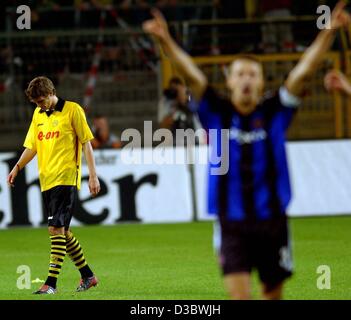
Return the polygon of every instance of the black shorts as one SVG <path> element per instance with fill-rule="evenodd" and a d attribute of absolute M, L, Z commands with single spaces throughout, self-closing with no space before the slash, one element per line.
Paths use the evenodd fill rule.
<path fill-rule="evenodd" d="M 64 227 L 68 230 L 73 214 L 77 198 L 77 186 L 56 186 L 46 191 L 42 192 L 43 201 L 45 210 L 48 220 L 48 226 L 58 227 L 56 228 Z"/>
<path fill-rule="evenodd" d="M 273 288 L 284 280 L 292 275 L 292 261 L 291 250 L 289 241 L 288 222 L 286 216 L 272 220 L 251 222 L 221 222 L 219 230 L 220 235 L 219 254 L 220 262 L 222 269 L 224 275 L 241 272 L 250 272 L 254 269 L 257 269 L 261 281 L 270 288 Z"/>

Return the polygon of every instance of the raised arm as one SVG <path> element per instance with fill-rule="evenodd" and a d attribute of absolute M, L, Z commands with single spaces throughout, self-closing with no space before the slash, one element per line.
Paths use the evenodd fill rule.
<path fill-rule="evenodd" d="M 151 12 L 153 19 L 145 21 L 143 25 L 144 31 L 155 37 L 164 52 L 172 61 L 179 72 L 187 82 L 194 97 L 199 100 L 202 96 L 207 86 L 207 80 L 204 74 L 193 61 L 190 55 L 189 55 L 174 41 L 169 32 L 167 23 L 162 14 L 159 10 L 153 9 Z"/>
<path fill-rule="evenodd" d="M 17 163 L 8 175 L 7 180 L 8 185 L 13 187 L 14 186 L 14 182 L 20 170 L 24 168 L 26 165 L 28 163 L 35 157 L 36 153 L 36 151 L 27 148 L 26 147 Z"/>
<path fill-rule="evenodd" d="M 320 32 L 317 37 L 311 45 L 305 52 L 294 69 L 290 72 L 285 84 L 288 91 L 295 96 L 299 96 L 302 94 L 306 81 L 315 73 L 325 54 L 331 47 L 338 29 L 350 23 L 350 17 L 344 9 L 346 3 L 343 1 L 339 1 L 332 12 L 331 21 L 331 29 L 325 29 Z"/>

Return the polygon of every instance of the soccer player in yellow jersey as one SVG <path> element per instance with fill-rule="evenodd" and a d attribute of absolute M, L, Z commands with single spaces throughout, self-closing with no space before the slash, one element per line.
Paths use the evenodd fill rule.
<path fill-rule="evenodd" d="M 94 157 L 90 141 L 94 138 L 87 123 L 84 111 L 81 106 L 74 102 L 64 100 L 56 96 L 56 90 L 51 80 L 45 77 L 36 77 L 29 83 L 26 94 L 30 101 L 37 105 L 24 144 L 25 149 L 17 163 L 8 176 L 7 181 L 13 188 L 15 179 L 21 169 L 37 155 L 41 190 L 45 209 L 48 217 L 48 229 L 51 241 L 51 251 L 48 277 L 44 285 L 35 294 L 53 294 L 57 292 L 56 285 L 66 254 L 68 254 L 81 273 L 81 281 L 76 291 L 84 291 L 98 284 L 98 280 L 85 260 L 81 246 L 71 231 L 69 227 L 77 197 L 77 192 L 80 188 L 81 174 L 81 156 L 83 151 L 89 168 L 89 190 L 93 197 L 100 192 L 100 184 L 96 173 Z"/>

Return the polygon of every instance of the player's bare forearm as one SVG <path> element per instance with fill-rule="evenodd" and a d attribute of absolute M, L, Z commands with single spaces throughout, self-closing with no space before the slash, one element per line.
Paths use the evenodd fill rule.
<path fill-rule="evenodd" d="M 20 169 L 24 168 L 36 155 L 36 151 L 26 148 L 25 149 L 20 157 L 20 158 L 17 163 L 19 165 Z"/>
<path fill-rule="evenodd" d="M 88 167 L 89 173 L 89 177 L 95 177 L 97 176 L 96 171 L 95 162 L 94 158 L 93 149 L 90 141 L 83 144 L 83 150 Z"/>
<path fill-rule="evenodd" d="M 295 95 L 300 96 L 304 88 L 306 79 L 312 76 L 317 70 L 319 65 L 322 61 L 325 53 L 329 50 L 334 40 L 336 31 L 334 28 L 330 30 L 324 30 L 320 32 L 315 40 L 312 44 L 306 51 L 300 59 L 298 63 L 295 67 L 290 73 L 286 81 L 285 85 L 290 93 Z"/>
<path fill-rule="evenodd" d="M 187 81 L 193 95 L 196 99 L 200 99 L 207 85 L 207 80 L 205 76 L 192 59 L 174 40 L 169 33 L 167 22 L 160 11 L 154 8 L 151 12 L 153 19 L 145 21 L 143 24 L 143 30 L 157 39 L 157 42 L 166 56 L 172 61 L 179 72 Z"/>
<path fill-rule="evenodd" d="M 36 151 L 26 148 L 25 149 L 20 157 L 20 158 L 9 174 L 7 178 L 7 181 L 8 185 L 13 187 L 14 186 L 14 182 L 20 170 L 24 168 L 35 156 L 36 155 Z"/>
<path fill-rule="evenodd" d="M 207 81 L 206 77 L 196 64 L 195 64 L 190 55 L 188 55 L 171 37 L 166 41 L 160 41 L 161 48 L 163 49 L 165 53 L 170 59 L 173 63 L 178 72 L 186 79 L 194 97 L 199 100 L 202 96 L 205 90 L 207 85 Z"/>
<path fill-rule="evenodd" d="M 88 167 L 89 173 L 89 187 L 90 193 L 94 196 L 98 194 L 100 190 L 100 186 L 96 171 L 93 149 L 91 145 L 90 141 L 83 144 L 83 150 Z"/>
<path fill-rule="evenodd" d="M 344 87 L 343 89 L 345 94 L 349 96 L 351 96 L 351 83 L 349 82 L 347 82 Z"/>
<path fill-rule="evenodd" d="M 315 73 L 325 54 L 331 47 L 335 37 L 336 32 L 341 28 L 347 26 L 350 22 L 350 17 L 345 9 L 346 3 L 343 1 L 339 1 L 333 10 L 330 22 L 330 29 L 325 29 L 320 32 L 317 37 L 303 55 L 294 69 L 291 71 L 285 84 L 289 92 L 297 96 L 301 95 L 303 91 L 306 80 Z"/>

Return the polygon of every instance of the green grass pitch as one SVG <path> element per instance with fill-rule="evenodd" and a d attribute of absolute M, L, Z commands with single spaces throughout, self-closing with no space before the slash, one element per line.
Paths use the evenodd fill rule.
<path fill-rule="evenodd" d="M 58 283 L 59 294 L 47 296 L 36 296 L 31 293 L 41 285 L 37 283 L 32 284 L 30 289 L 17 289 L 17 278 L 22 275 L 16 272 L 19 265 L 29 265 L 31 272 L 31 279 L 45 279 L 48 271 L 49 241 L 46 228 L 19 228 L 0 231 L 1 254 L 0 275 L 0 300 L 12 299 L 80 299 L 157 300 L 161 299 L 174 300 L 192 299 L 196 300 L 227 299 L 217 261 L 212 248 L 212 223 L 208 222 L 199 223 L 169 224 L 128 224 L 112 226 L 91 226 L 72 228 L 82 246 L 87 260 L 101 281 L 100 285 L 86 292 L 74 293 L 79 280 L 79 274 L 67 256 Z M 285 299 L 351 299 L 351 261 L 350 246 L 351 216 L 344 217 L 304 218 L 290 219 L 295 270 L 295 274 L 286 284 L 284 295 Z M 317 288 L 317 280 L 321 275 L 316 272 L 319 265 L 329 265 L 331 272 L 331 288 L 322 290 Z M 253 274 L 253 298 L 259 298 L 257 275 Z"/>

